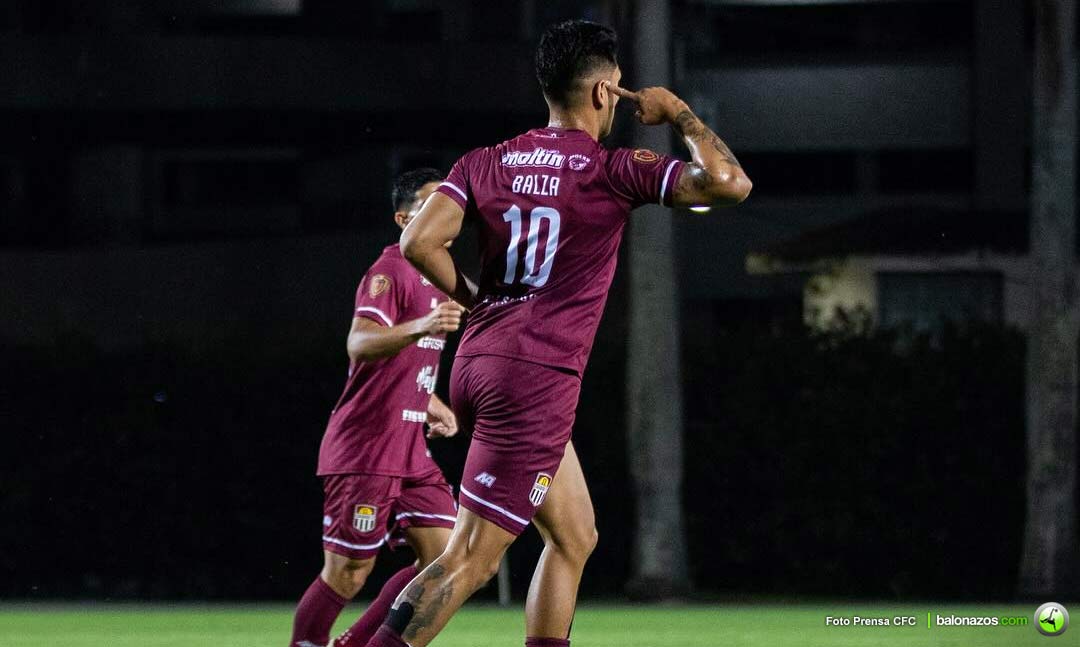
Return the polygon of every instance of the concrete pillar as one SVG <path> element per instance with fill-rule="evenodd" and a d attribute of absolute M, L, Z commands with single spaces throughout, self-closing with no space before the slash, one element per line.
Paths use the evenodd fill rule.
<path fill-rule="evenodd" d="M 633 213 L 629 234 L 630 317 L 627 370 L 628 455 L 637 509 L 632 574 L 628 589 L 637 598 L 663 598 L 681 594 L 690 586 L 682 505 L 683 455 L 683 416 L 680 359 L 680 315 L 678 286 L 675 279 L 673 215 L 670 210 L 659 206 L 644 206 Z M 633 88 L 671 85 L 670 10 L 667 0 L 640 0 L 635 4 L 633 69 L 628 84 Z M 668 126 L 637 127 L 634 134 L 635 145 L 666 153 L 671 152 L 671 130 Z"/>

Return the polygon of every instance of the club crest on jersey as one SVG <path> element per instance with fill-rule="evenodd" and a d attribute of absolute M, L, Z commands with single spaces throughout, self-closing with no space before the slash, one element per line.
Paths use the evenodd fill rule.
<path fill-rule="evenodd" d="M 551 475 L 544 473 L 539 473 L 537 476 L 529 496 L 530 502 L 537 507 L 541 505 L 549 489 L 552 479 Z"/>
<path fill-rule="evenodd" d="M 354 509 L 353 522 L 354 528 L 362 532 L 370 532 L 375 529 L 377 512 L 377 507 L 366 504 L 357 504 Z"/>
<path fill-rule="evenodd" d="M 578 171 L 582 171 L 588 166 L 591 161 L 589 157 L 579 154 L 573 154 L 568 159 L 568 165 L 571 170 Z"/>
<path fill-rule="evenodd" d="M 378 274 L 371 278 L 369 285 L 369 294 L 372 299 L 389 290 L 392 281 L 386 276 L 382 274 Z"/>
<path fill-rule="evenodd" d="M 636 149 L 631 158 L 636 162 L 644 164 L 651 164 L 656 162 L 659 160 L 659 156 L 653 151 L 646 149 Z"/>

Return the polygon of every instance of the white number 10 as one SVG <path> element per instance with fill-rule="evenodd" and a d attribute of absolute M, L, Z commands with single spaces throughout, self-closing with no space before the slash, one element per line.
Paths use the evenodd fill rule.
<path fill-rule="evenodd" d="M 519 282 L 539 288 L 547 283 L 557 248 L 560 228 L 560 215 L 555 209 L 548 207 L 535 207 L 528 216 L 528 230 L 523 275 Z M 522 214 L 519 206 L 515 205 L 503 214 L 504 221 L 510 223 L 510 239 L 507 251 L 506 268 L 504 283 L 508 285 L 515 283 L 519 260 L 518 249 L 522 233 Z M 549 221 L 542 265 L 536 269 L 536 260 L 540 227 L 543 220 Z"/>

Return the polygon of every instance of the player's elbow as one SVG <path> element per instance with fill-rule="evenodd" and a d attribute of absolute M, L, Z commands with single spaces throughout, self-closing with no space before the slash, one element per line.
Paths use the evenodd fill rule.
<path fill-rule="evenodd" d="M 709 195 L 713 204 L 723 206 L 731 206 L 743 202 L 749 195 L 752 189 L 752 182 L 740 166 L 726 166 L 723 168 L 710 170 L 709 174 L 711 179 L 708 190 Z"/>
<path fill-rule="evenodd" d="M 437 243 L 431 240 L 430 236 L 426 235 L 423 231 L 413 227 L 408 227 L 403 231 L 399 241 L 401 252 L 405 259 L 413 265 L 419 267 L 422 260 L 428 256 L 432 251 L 438 247 Z"/>
<path fill-rule="evenodd" d="M 419 237 L 413 229 L 407 227 L 402 233 L 399 240 L 400 251 L 405 259 L 414 264 L 420 256 L 420 242 Z"/>
<path fill-rule="evenodd" d="M 372 335 L 361 332 L 355 332 L 349 335 L 346 346 L 347 353 L 351 363 L 369 362 L 380 359 L 384 356 L 379 350 L 375 343 L 375 339 Z"/>
<path fill-rule="evenodd" d="M 357 335 L 350 335 L 346 345 L 346 351 L 351 363 L 353 364 L 370 360 L 370 354 L 360 339 L 356 339 Z"/>
<path fill-rule="evenodd" d="M 752 190 L 753 185 L 751 180 L 740 168 L 730 181 L 727 192 L 734 204 L 738 204 L 746 200 L 749 196 Z"/>

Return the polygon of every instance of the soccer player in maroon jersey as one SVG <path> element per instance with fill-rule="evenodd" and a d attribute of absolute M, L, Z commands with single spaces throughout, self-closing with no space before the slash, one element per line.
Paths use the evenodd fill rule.
<path fill-rule="evenodd" d="M 618 247 L 631 209 L 650 202 L 669 206 L 734 205 L 746 198 L 752 185 L 731 151 L 676 95 L 661 87 L 632 92 L 619 87 L 615 32 L 592 22 L 572 21 L 551 26 L 542 37 L 536 55 L 537 75 L 551 114 L 547 125 L 495 146 L 473 150 L 461 158 L 401 237 L 403 253 L 431 282 L 471 311 L 451 377 L 451 400 L 462 426 L 474 432 L 462 480 L 459 516 L 446 551 L 405 588 L 369 646 L 426 647 L 459 606 L 494 574 L 504 552 L 531 520 L 546 542 L 529 590 L 526 608 L 527 647 L 567 647 L 582 569 L 597 540 L 592 504 L 579 461 L 570 440 L 580 384 L 616 264 Z M 649 125 L 671 124 L 689 148 L 691 163 L 642 149 L 606 149 L 597 142 L 609 133 L 619 97 L 634 101 L 640 122 Z M 478 286 L 468 281 L 444 247 L 458 235 L 465 217 L 477 224 L 482 263 Z"/>
<path fill-rule="evenodd" d="M 350 367 L 345 389 L 331 415 L 319 452 L 318 469 L 325 492 L 323 526 L 324 567 L 298 603 L 290 647 L 325 647 L 332 625 L 348 600 L 358 594 L 374 564 L 376 555 L 384 543 L 410 545 L 421 569 L 443 552 L 456 516 L 453 493 L 427 449 L 423 436 L 423 423 L 429 423 L 428 438 L 453 436 L 458 430 L 455 414 L 433 394 L 445 334 L 458 329 L 463 308 L 445 297 L 404 260 L 397 244 L 387 247 L 358 286 L 347 345 Z M 412 565 L 393 575 L 359 621 L 333 643 L 337 647 L 363 646 L 374 633 L 397 595 L 419 570 Z M 444 176 L 434 169 L 419 169 L 402 174 L 395 182 L 392 195 L 395 222 L 404 229 Z"/>

